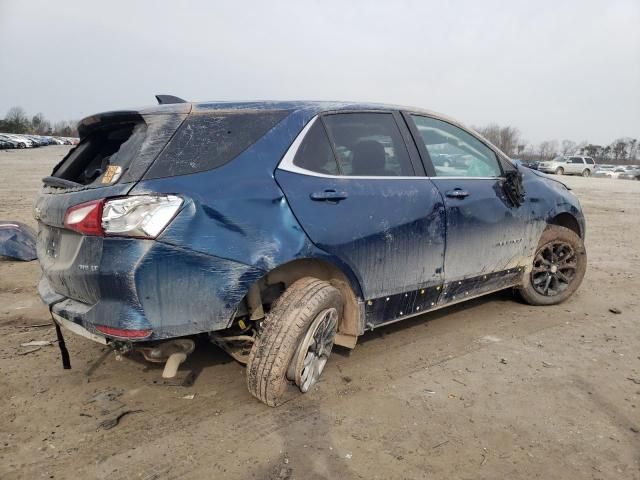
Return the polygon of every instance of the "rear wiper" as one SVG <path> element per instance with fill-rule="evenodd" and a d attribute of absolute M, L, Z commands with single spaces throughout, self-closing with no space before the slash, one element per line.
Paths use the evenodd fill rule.
<path fill-rule="evenodd" d="M 65 188 L 69 188 L 82 187 L 83 185 L 79 183 L 72 181 L 56 177 L 48 176 L 42 179 L 42 181 L 45 185 L 54 187 Z"/>

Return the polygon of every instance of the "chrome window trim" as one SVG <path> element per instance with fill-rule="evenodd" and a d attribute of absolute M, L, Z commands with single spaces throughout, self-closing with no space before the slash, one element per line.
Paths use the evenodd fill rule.
<path fill-rule="evenodd" d="M 449 180 L 468 180 L 472 179 L 479 180 L 494 180 L 505 179 L 501 176 L 493 177 L 479 177 L 457 176 L 434 176 L 432 177 L 419 175 L 409 176 L 360 176 L 332 175 L 316 172 L 302 168 L 294 164 L 294 159 L 299 148 L 306 135 L 315 123 L 319 119 L 319 115 L 315 115 L 304 127 L 296 137 L 282 158 L 277 169 L 308 176 L 333 179 L 349 179 L 372 180 L 405 180 L 409 179 L 413 180 L 420 179 L 432 180 L 435 179 L 440 180 L 444 179 Z"/>

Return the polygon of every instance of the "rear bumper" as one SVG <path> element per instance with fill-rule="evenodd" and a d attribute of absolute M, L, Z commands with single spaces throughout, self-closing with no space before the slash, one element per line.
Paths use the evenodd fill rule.
<path fill-rule="evenodd" d="M 55 313 L 52 313 L 55 322 L 60 326 L 66 330 L 70 331 L 73 333 L 84 337 L 101 344 L 105 345 L 109 342 L 105 336 L 98 335 L 89 331 L 79 324 L 66 319 Z"/>
<path fill-rule="evenodd" d="M 129 341 L 150 341 L 177 337 L 219 330 L 227 328 L 237 307 L 251 284 L 265 273 L 251 266 L 155 241 L 112 238 L 103 241 L 110 244 L 117 254 L 103 255 L 95 275 L 97 300 L 91 304 L 78 301 L 56 292 L 45 273 L 38 287 L 40 297 L 50 308 L 54 318 L 66 320 L 94 335 L 105 337 L 95 326 L 100 325 L 122 330 L 152 330 L 151 336 L 143 338 L 136 338 Z"/>

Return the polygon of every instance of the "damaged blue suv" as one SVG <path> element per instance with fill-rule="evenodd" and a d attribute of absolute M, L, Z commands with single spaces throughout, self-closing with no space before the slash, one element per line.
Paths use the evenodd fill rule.
<path fill-rule="evenodd" d="M 586 270 L 585 223 L 578 200 L 565 185 L 534 170 L 517 168 L 502 152 L 474 132 L 451 119 L 422 109 L 382 105 L 320 102 L 189 103 L 175 97 L 159 96 L 160 105 L 140 110 L 109 112 L 88 117 L 79 124 L 80 141 L 46 178 L 33 210 L 39 225 L 37 248 L 43 274 L 38 293 L 50 308 L 56 325 L 124 352 L 138 350 L 149 360 L 166 362 L 165 376 L 171 376 L 194 346 L 193 337 L 205 335 L 245 365 L 249 392 L 271 407 L 282 402 L 288 389 L 306 392 L 316 383 L 335 344 L 352 349 L 364 331 L 503 289 L 514 288 L 531 305 L 551 305 L 564 301 L 579 287 Z"/>

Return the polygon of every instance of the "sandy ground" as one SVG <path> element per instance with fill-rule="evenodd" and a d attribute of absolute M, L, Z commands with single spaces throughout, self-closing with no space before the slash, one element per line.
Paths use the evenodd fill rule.
<path fill-rule="evenodd" d="M 317 389 L 274 410 L 259 403 L 247 393 L 242 367 L 213 346 L 200 345 L 187 364 L 200 374 L 191 388 L 155 385 L 161 368 L 132 357 L 119 361 L 98 344 L 68 334 L 73 370 L 62 370 L 56 345 L 30 353 L 19 344 L 34 340 L 55 340 L 54 328 L 34 326 L 49 322 L 47 312 L 37 297 L 38 263 L 0 262 L 0 479 L 66 478 L 151 479 L 186 478 L 345 478 L 443 478 L 640 479 L 640 302 L 640 182 L 564 177 L 581 199 L 588 220 L 587 245 L 590 266 L 579 293 L 560 306 L 533 308 L 518 302 L 508 291 L 397 324 L 365 335 L 352 353 L 342 350 L 333 354 Z M 0 152 L 0 219 L 22 220 L 32 224 L 31 202 L 40 180 L 66 151 L 66 147 L 45 147 L 37 150 Z M 134 410 L 110 430 L 99 428 L 100 422 L 126 410 Z M 612 306 L 623 313 L 610 313 Z"/>

